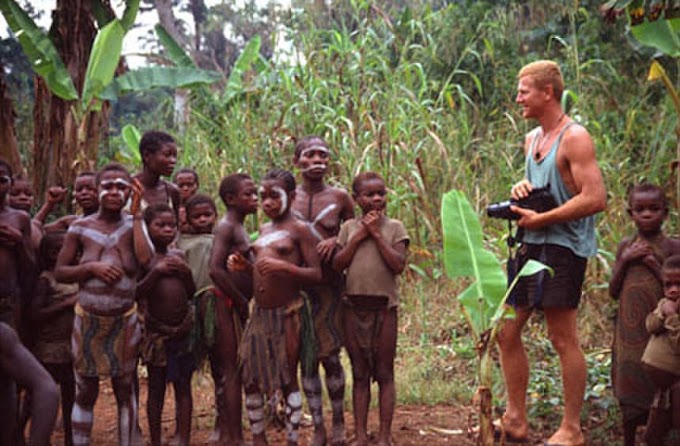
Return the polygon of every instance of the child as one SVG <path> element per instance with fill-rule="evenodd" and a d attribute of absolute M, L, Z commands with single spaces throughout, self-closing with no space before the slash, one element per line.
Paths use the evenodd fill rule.
<path fill-rule="evenodd" d="M 7 205 L 7 200 L 12 184 L 12 170 L 8 163 L 0 158 L 0 271 L 2 275 L 0 282 L 0 321 L 6 323 L 16 330 L 19 324 L 21 295 L 27 293 L 30 284 L 26 282 L 26 271 L 35 269 L 35 252 L 31 248 L 31 223 L 30 216 L 24 211 L 19 210 Z"/>
<path fill-rule="evenodd" d="M 651 336 L 643 355 L 642 362 L 645 371 L 654 384 L 656 391 L 653 403 L 651 407 L 645 435 L 648 446 L 661 446 L 665 444 L 664 440 L 671 428 L 680 429 L 680 255 L 676 254 L 667 258 L 663 265 L 661 274 L 663 282 L 663 297 L 659 302 L 655 310 L 646 317 L 646 325 Z"/>
<path fill-rule="evenodd" d="M 295 179 L 289 171 L 275 169 L 268 172 L 261 183 L 260 196 L 264 212 L 272 221 L 261 227 L 258 239 L 252 246 L 256 264 L 249 264 L 241 253 L 232 254 L 227 261 L 230 270 L 252 269 L 255 304 L 245 329 L 239 352 L 246 395 L 246 407 L 251 425 L 254 446 L 266 446 L 263 393 L 271 394 L 280 389 L 285 397 L 287 419 L 286 423 L 288 446 L 298 445 L 298 430 L 302 412 L 302 403 L 297 378 L 297 365 L 300 357 L 301 311 L 304 305 L 300 292 L 300 286 L 318 283 L 322 277 L 316 247 L 317 242 L 307 225 L 293 217 L 290 211 L 290 205 L 295 196 Z"/>
<path fill-rule="evenodd" d="M 153 446 L 161 446 L 161 418 L 165 394 L 166 381 L 172 382 L 174 388 L 177 419 L 177 431 L 180 445 L 189 446 L 192 407 L 191 384 L 191 377 L 195 367 L 190 342 L 190 333 L 194 320 L 194 314 L 191 302 L 195 289 L 191 271 L 180 251 L 167 248 L 175 240 L 177 233 L 177 220 L 174 212 L 168 205 L 160 203 L 147 207 L 144 212 L 144 221 L 155 250 L 148 271 L 138 285 L 138 294 L 146 300 L 144 319 L 145 326 L 142 357 L 147 367 L 149 378 L 149 391 L 147 409 L 151 442 Z M 141 225 L 141 219 L 135 214 L 135 225 Z"/>
<path fill-rule="evenodd" d="M 217 406 L 217 425 L 221 441 L 225 441 L 229 445 L 243 445 L 242 420 L 242 387 L 239 369 L 238 348 L 242 333 L 242 325 L 248 316 L 248 303 L 253 294 L 252 275 L 242 272 L 228 271 L 226 267 L 228 256 L 239 251 L 245 256 L 249 256 L 250 239 L 243 222 L 247 216 L 256 212 L 258 203 L 256 186 L 249 175 L 236 173 L 224 177 L 220 183 L 219 194 L 227 209 L 224 219 L 218 224 L 215 235 L 215 241 L 210 260 L 210 275 L 214 283 L 215 335 L 214 343 L 210 352 L 211 366 L 215 387 Z"/>
<path fill-rule="evenodd" d="M 302 174 L 303 183 L 297 187 L 292 207 L 294 215 L 307 223 L 318 241 L 317 250 L 322 262 L 324 280 L 321 285 L 304 289 L 310 298 L 314 320 L 317 359 L 311 369 L 303 368 L 303 387 L 312 416 L 315 430 L 312 446 L 323 446 L 327 441 L 322 412 L 322 391 L 318 360 L 322 363 L 325 370 L 325 381 L 331 403 L 333 427 L 331 438 L 331 446 L 340 446 L 346 443 L 344 424 L 344 400 L 345 374 L 339 358 L 340 349 L 342 345 L 340 308 L 344 282 L 342 275 L 335 272 L 331 266 L 331 260 L 334 253 L 336 237 L 343 222 L 354 217 L 353 203 L 348 193 L 344 190 L 327 185 L 324 180 L 328 168 L 330 153 L 328 145 L 321 137 L 312 135 L 303 138 L 296 143 L 293 161 Z"/>
<path fill-rule="evenodd" d="M 78 285 L 61 283 L 57 282 L 54 275 L 54 268 L 59 250 L 63 244 L 64 232 L 49 232 L 42 238 L 40 249 L 40 256 L 45 268 L 39 277 L 34 297 L 32 301 L 32 319 L 36 332 L 32 352 L 59 385 L 61 389 L 62 414 L 65 446 L 73 445 L 70 415 L 72 411 L 75 394 L 75 383 L 71 353 L 71 337 L 74 317 L 73 308 L 77 301 Z"/>
<path fill-rule="evenodd" d="M 636 426 L 645 424 L 654 393 L 654 389 L 644 373 L 640 361 L 649 336 L 644 323 L 644 317 L 654 309 L 662 292 L 660 273 L 661 265 L 664 259 L 675 252 L 680 252 L 680 241 L 666 237 L 663 233 L 662 226 L 668 214 L 668 207 L 664 191 L 658 186 L 645 183 L 634 186 L 629 192 L 628 201 L 628 212 L 637 228 L 635 236 L 624 239 L 619 245 L 616 259 L 609 287 L 609 294 L 619 302 L 613 347 L 612 378 L 614 391 L 621 407 L 624 432 L 624 446 L 631 446 L 635 444 Z"/>
<path fill-rule="evenodd" d="M 379 386 L 380 430 L 378 437 L 378 445 L 387 446 L 391 444 L 391 426 L 395 404 L 394 359 L 396 351 L 397 323 L 397 310 L 399 303 L 398 277 L 405 267 L 409 238 L 402 223 L 386 216 L 386 189 L 382 176 L 372 172 L 364 172 L 355 177 L 352 186 L 354 200 L 362 210 L 364 216 L 347 221 L 341 228 L 337 241 L 340 248 L 333 261 L 334 269 L 347 272 L 344 320 L 345 344 L 351 360 L 353 375 L 353 405 L 357 446 L 368 445 L 367 418 L 370 399 L 370 378 L 376 379 Z"/>
<path fill-rule="evenodd" d="M 87 216 L 93 214 L 98 211 L 99 203 L 95 179 L 96 175 L 95 172 L 85 171 L 78 174 L 74 180 L 73 191 L 73 196 L 76 204 L 80 209 L 81 213 L 70 215 L 66 215 L 53 222 L 44 225 L 44 229 L 46 233 L 51 232 L 55 232 L 66 231 L 72 222 L 81 216 Z M 39 219 L 39 214 L 35 215 L 34 219 Z"/>
<path fill-rule="evenodd" d="M 135 299 L 136 278 L 138 263 L 135 252 L 131 217 L 122 211 L 131 194 L 131 176 L 121 164 L 111 163 L 101 169 L 96 178 L 100 203 L 99 210 L 94 214 L 78 219 L 71 224 L 67 233 L 55 267 L 55 277 L 58 282 L 79 283 L 72 339 L 72 350 L 76 380 L 76 399 L 72 414 L 73 441 L 75 445 L 89 444 L 93 420 L 93 409 L 98 395 L 99 379 L 110 375 L 118 407 L 118 443 L 128 445 L 133 441 L 133 433 L 137 424 L 137 406 L 133 386 L 141 334 Z M 133 200 L 133 210 L 138 204 L 138 200 Z"/>
<path fill-rule="evenodd" d="M 186 215 L 185 206 L 188 199 L 196 193 L 200 185 L 198 175 L 194 169 L 188 168 L 181 168 L 176 173 L 174 177 L 174 183 L 178 189 L 180 197 L 179 218 L 180 225 L 179 226 L 181 234 L 191 230 L 186 220 Z"/>
<path fill-rule="evenodd" d="M 157 131 L 148 131 L 141 137 L 139 148 L 144 170 L 133 177 L 141 182 L 142 190 L 141 211 L 152 204 L 163 203 L 169 205 L 177 214 L 180 204 L 180 195 L 176 186 L 172 183 L 161 179 L 162 176 L 171 176 L 176 164 L 177 150 L 175 140 L 168 133 Z"/>

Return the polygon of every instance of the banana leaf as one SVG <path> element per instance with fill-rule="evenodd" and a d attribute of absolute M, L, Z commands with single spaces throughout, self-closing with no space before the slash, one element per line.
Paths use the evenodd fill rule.
<path fill-rule="evenodd" d="M 142 91 L 146 91 L 151 89 L 164 87 L 173 89 L 182 88 L 191 88 L 200 85 L 210 84 L 220 79 L 220 74 L 214 71 L 204 70 L 195 68 L 181 67 L 165 67 L 154 66 L 150 67 L 144 67 L 124 74 L 115 78 L 111 84 L 98 95 L 99 98 L 105 100 L 114 100 L 125 93 Z"/>
<path fill-rule="evenodd" d="M 261 39 L 259 35 L 256 35 L 247 43 L 244 49 L 237 59 L 231 71 L 223 97 L 224 103 L 226 105 L 230 103 L 232 99 L 243 92 L 243 74 L 248 71 L 259 58 L 259 53 L 261 45 Z"/>
<path fill-rule="evenodd" d="M 134 25 L 135 20 L 139 9 L 140 0 L 126 0 L 126 7 L 123 13 L 123 15 L 120 21 L 126 32 L 131 30 Z"/>
<path fill-rule="evenodd" d="M 98 97 L 103 90 L 113 81 L 116 69 L 120 60 L 123 40 L 126 31 L 119 19 L 114 19 L 101 29 L 98 33 L 93 44 L 89 59 L 86 73 L 81 101 L 82 109 L 86 110 L 93 98 Z"/>
<path fill-rule="evenodd" d="M 672 57 L 680 57 L 680 18 L 674 18 L 672 19 L 660 19 L 653 21 L 645 21 L 640 24 L 631 27 L 631 31 L 634 37 L 644 45 L 651 46 Z"/>
<path fill-rule="evenodd" d="M 67 101 L 78 99 L 78 93 L 70 76 L 56 48 L 50 39 L 21 8 L 14 0 L 0 0 L 0 9 L 10 28 L 16 36 L 34 71 L 43 78 L 49 90 L 55 95 Z"/>
<path fill-rule="evenodd" d="M 176 66 L 180 67 L 195 68 L 196 66 L 191 58 L 184 50 L 181 46 L 165 29 L 161 24 L 157 24 L 154 29 L 161 43 L 167 52 L 170 59 Z"/>
<path fill-rule="evenodd" d="M 444 238 L 444 262 L 447 275 L 452 279 L 468 277 L 472 279 L 472 283 L 458 298 L 464 309 L 476 338 L 489 328 L 493 317 L 502 305 L 507 287 L 505 274 L 500 263 L 493 253 L 484 248 L 481 227 L 477 216 L 466 197 L 461 191 L 454 190 L 445 194 L 442 201 L 441 216 Z"/>

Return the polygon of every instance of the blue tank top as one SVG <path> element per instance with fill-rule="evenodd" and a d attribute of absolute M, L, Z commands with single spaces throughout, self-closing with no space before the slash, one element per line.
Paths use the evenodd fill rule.
<path fill-rule="evenodd" d="M 552 244 L 566 247 L 579 257 L 589 257 L 595 255 L 597 251 L 597 244 L 595 234 L 595 216 L 591 215 L 583 218 L 553 225 L 536 230 L 526 230 L 523 238 L 524 242 L 535 244 Z M 575 123 L 572 122 L 565 126 L 543 159 L 536 161 L 534 157 L 535 146 L 538 138 L 534 138 L 526 156 L 526 177 L 535 188 L 548 186 L 558 205 L 561 205 L 574 196 L 567 190 L 557 167 L 557 151 L 566 130 Z"/>

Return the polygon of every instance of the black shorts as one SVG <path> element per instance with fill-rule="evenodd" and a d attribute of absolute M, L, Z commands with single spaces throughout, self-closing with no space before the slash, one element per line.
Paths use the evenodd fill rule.
<path fill-rule="evenodd" d="M 577 308 L 580 301 L 587 262 L 587 258 L 577 256 L 569 249 L 563 246 L 548 244 L 543 245 L 523 244 L 517 252 L 519 270 L 528 259 L 533 259 L 551 267 L 555 273 L 552 277 L 546 270 L 533 275 L 520 278 L 507 303 L 516 307 L 531 308 Z"/>

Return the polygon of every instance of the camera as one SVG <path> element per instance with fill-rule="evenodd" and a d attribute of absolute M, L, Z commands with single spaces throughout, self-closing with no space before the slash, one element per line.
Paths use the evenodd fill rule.
<path fill-rule="evenodd" d="M 505 201 L 490 204 L 486 210 L 488 217 L 510 220 L 518 220 L 521 216 L 510 209 L 512 205 L 532 210 L 539 213 L 548 211 L 558 206 L 549 189 L 549 185 L 544 187 L 532 189 L 528 196 L 519 200 L 512 199 Z"/>

